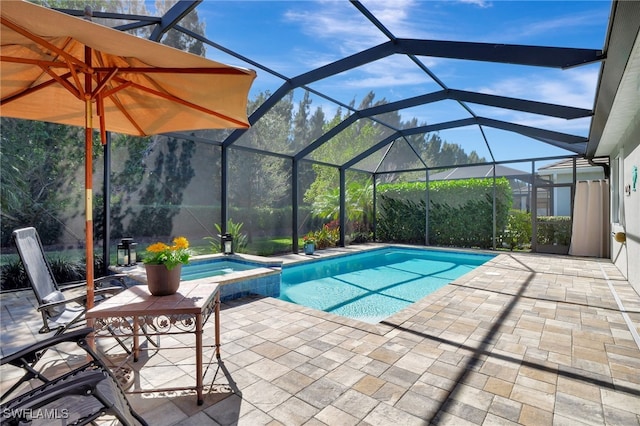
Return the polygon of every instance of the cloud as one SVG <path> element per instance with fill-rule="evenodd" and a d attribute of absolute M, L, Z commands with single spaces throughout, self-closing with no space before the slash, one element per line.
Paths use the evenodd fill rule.
<path fill-rule="evenodd" d="M 471 4 L 477 6 L 481 8 L 487 8 L 492 7 L 492 2 L 483 0 L 458 0 L 461 2 L 459 3 Z"/>
<path fill-rule="evenodd" d="M 556 104 L 573 106 L 588 109 L 592 108 L 599 72 L 597 66 L 586 69 L 575 69 L 563 71 L 560 75 L 556 75 L 551 79 L 547 73 L 529 73 L 496 81 L 490 85 L 474 89 L 479 92 L 504 96 L 527 99 Z"/>

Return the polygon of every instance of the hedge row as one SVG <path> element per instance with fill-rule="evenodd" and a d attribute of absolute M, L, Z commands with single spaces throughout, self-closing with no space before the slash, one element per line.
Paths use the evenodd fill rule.
<path fill-rule="evenodd" d="M 489 248 L 493 246 L 493 206 L 494 180 L 490 178 L 429 182 L 429 244 L 434 245 Z M 387 184 L 378 186 L 380 201 L 377 220 L 377 236 L 382 241 L 408 243 L 424 243 L 425 227 L 425 196 L 426 184 L 422 182 Z M 512 199 L 511 186 L 506 178 L 495 179 L 496 209 L 496 228 L 499 232 L 506 228 Z"/>

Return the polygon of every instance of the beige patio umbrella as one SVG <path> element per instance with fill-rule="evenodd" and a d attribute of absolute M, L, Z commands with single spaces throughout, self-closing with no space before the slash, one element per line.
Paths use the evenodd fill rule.
<path fill-rule="evenodd" d="M 92 129 L 99 129 L 104 143 L 106 131 L 141 136 L 177 131 L 220 128 L 249 128 L 246 109 L 248 92 L 256 75 L 254 71 L 222 64 L 88 21 L 23 1 L 3 1 L 1 6 L 0 59 L 1 96 L 0 116 L 80 126 L 85 128 L 85 182 L 87 295 L 90 305 L 94 296 L 92 192 Z"/>

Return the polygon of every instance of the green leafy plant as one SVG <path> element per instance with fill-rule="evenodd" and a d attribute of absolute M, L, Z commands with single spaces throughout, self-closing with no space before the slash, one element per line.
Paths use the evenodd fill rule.
<path fill-rule="evenodd" d="M 227 222 L 227 231 L 233 238 L 232 246 L 235 253 L 244 253 L 248 242 L 247 235 L 241 232 L 244 223 L 234 223 L 231 218 Z M 221 237 L 222 233 L 222 228 L 220 224 L 215 224 L 215 227 L 219 234 L 217 238 L 211 237 L 206 237 L 204 238 L 210 241 L 211 247 L 213 253 L 219 253 L 223 252 Z"/>
<path fill-rule="evenodd" d="M 307 235 L 303 236 L 303 244 L 306 248 L 307 245 L 313 244 L 315 245 L 316 244 L 316 240 L 313 232 L 309 232 Z"/>
<path fill-rule="evenodd" d="M 501 236 L 502 245 L 513 251 L 515 249 L 522 249 L 531 244 L 532 234 L 532 229 L 531 214 L 525 211 L 512 209 L 510 211 L 506 229 Z"/>
<path fill-rule="evenodd" d="M 176 237 L 173 241 L 173 245 L 170 246 L 161 242 L 154 243 L 146 248 L 146 252 L 143 261 L 145 264 L 156 265 L 165 265 L 170 271 L 179 264 L 188 264 L 191 253 L 189 249 L 189 241 L 184 237 Z"/>

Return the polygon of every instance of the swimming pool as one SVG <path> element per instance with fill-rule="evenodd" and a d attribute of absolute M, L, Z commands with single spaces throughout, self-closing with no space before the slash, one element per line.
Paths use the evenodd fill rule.
<path fill-rule="evenodd" d="M 337 258 L 326 259 L 293 266 L 283 265 L 279 299 L 342 316 L 359 320 L 369 323 L 377 323 L 435 291 L 493 258 L 495 255 L 419 249 L 395 248 L 391 247 Z"/>

